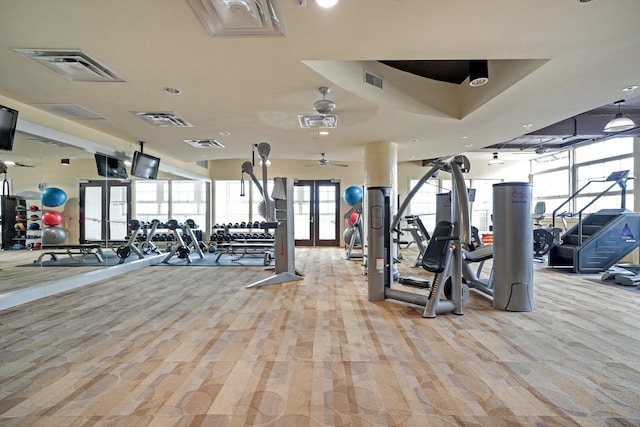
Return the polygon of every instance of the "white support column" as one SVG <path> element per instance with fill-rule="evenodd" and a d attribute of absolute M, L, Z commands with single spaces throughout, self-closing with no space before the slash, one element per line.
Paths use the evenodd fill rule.
<path fill-rule="evenodd" d="M 364 164 L 365 168 L 365 187 L 391 187 L 397 194 L 397 144 L 393 142 L 376 142 L 365 145 L 365 160 Z"/>
<path fill-rule="evenodd" d="M 637 178 L 640 174 L 640 137 L 634 137 L 633 150 L 634 155 L 633 162 L 634 171 L 633 176 Z M 637 189 L 637 183 L 634 183 L 634 189 L 633 206 L 632 210 L 635 212 L 640 212 L 640 190 Z M 632 252 L 632 263 L 636 265 L 640 263 L 640 249 Z M 629 209 L 629 206 L 626 207 Z"/>

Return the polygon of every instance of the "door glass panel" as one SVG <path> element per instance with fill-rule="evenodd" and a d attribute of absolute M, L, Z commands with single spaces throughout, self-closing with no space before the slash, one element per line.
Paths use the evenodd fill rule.
<path fill-rule="evenodd" d="M 124 239 L 128 232 L 127 221 L 127 187 L 119 186 L 115 186 L 110 189 L 109 223 L 109 237 L 113 240 L 119 240 Z"/>
<path fill-rule="evenodd" d="M 319 224 L 319 240 L 334 240 L 337 238 L 336 233 L 336 191 L 335 186 L 319 186 L 318 189 Z"/>
<path fill-rule="evenodd" d="M 294 230 L 295 240 L 310 240 L 311 238 L 310 230 L 311 206 L 311 186 L 307 185 L 296 185 L 294 188 Z"/>
<path fill-rule="evenodd" d="M 102 223 L 102 208 L 104 199 L 103 196 L 102 187 L 86 187 L 85 192 L 85 197 L 84 238 L 89 241 L 102 240 L 102 235 L 101 231 Z"/>

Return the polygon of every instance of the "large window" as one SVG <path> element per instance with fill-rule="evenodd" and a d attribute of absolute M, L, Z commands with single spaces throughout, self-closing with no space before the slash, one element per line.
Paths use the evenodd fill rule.
<path fill-rule="evenodd" d="M 165 221 L 169 219 L 169 181 L 147 181 L 137 180 L 135 183 L 135 215 L 137 220 L 148 222 L 157 219 L 161 221 Z"/>
<path fill-rule="evenodd" d="M 436 195 L 439 191 L 439 180 L 430 180 L 425 183 L 415 195 L 409 205 L 407 215 L 418 215 L 426 228 L 430 233 L 435 228 L 436 200 Z M 418 184 L 419 180 L 410 180 L 410 191 Z"/>
<path fill-rule="evenodd" d="M 576 148 L 576 190 L 580 189 L 587 185 L 576 199 L 575 204 L 576 212 L 584 209 L 583 214 L 592 213 L 602 209 L 617 209 L 623 207 L 633 210 L 633 180 L 626 181 L 626 196 L 623 204 L 622 197 L 622 188 L 618 185 L 611 186 L 615 183 L 606 180 L 612 172 L 628 170 L 630 175 L 633 176 L 633 143 L 632 138 L 619 138 Z M 609 188 L 605 195 L 595 200 L 597 196 Z M 606 158 L 602 158 L 603 153 L 607 154 Z"/>
<path fill-rule="evenodd" d="M 136 219 L 147 222 L 156 219 L 163 222 L 174 219 L 181 223 L 191 218 L 202 229 L 208 228 L 207 224 L 208 192 L 208 183 L 204 181 L 160 180 L 153 180 L 147 181 L 135 180 L 135 213 Z"/>
<path fill-rule="evenodd" d="M 576 147 L 572 149 L 543 156 L 533 160 L 531 164 L 534 202 L 545 201 L 549 214 L 559 208 L 558 214 L 566 212 L 576 214 L 592 202 L 594 203 L 584 210 L 583 215 L 607 208 L 616 209 L 621 207 L 622 190 L 618 185 L 614 185 L 605 196 L 595 200 L 598 195 L 610 186 L 613 182 L 596 182 L 603 181 L 613 172 L 624 170 L 629 170 L 629 176 L 634 176 L 633 159 L 633 138 L 624 137 L 611 139 Z M 624 206 L 628 209 L 633 210 L 633 179 L 626 182 L 627 190 Z M 582 189 L 580 193 L 569 203 L 562 205 L 569 197 Z"/>
<path fill-rule="evenodd" d="M 197 181 L 171 181 L 171 210 L 172 218 L 182 222 L 188 219 L 194 220 L 196 224 L 207 229 L 208 187 L 207 182 Z"/>
<path fill-rule="evenodd" d="M 493 185 L 502 181 L 500 180 L 478 179 L 472 179 L 470 186 L 475 189 L 475 201 L 471 203 L 471 210 L 470 217 L 471 225 L 476 227 L 481 231 L 490 231 L 492 223 L 493 199 Z"/>
<path fill-rule="evenodd" d="M 250 192 L 249 188 L 253 185 L 250 180 L 245 180 L 244 184 L 238 180 L 219 180 L 215 182 L 215 216 L 213 222 L 217 224 L 234 224 L 249 221 Z"/>

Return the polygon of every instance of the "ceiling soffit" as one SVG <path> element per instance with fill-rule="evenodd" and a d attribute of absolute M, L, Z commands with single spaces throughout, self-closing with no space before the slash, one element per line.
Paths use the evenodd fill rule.
<path fill-rule="evenodd" d="M 364 99 L 377 104 L 382 108 L 392 109 L 426 116 L 455 119 L 463 119 L 545 64 L 547 60 L 521 59 L 523 60 L 489 60 L 489 79 L 491 84 L 478 87 L 470 87 L 468 83 L 468 61 L 457 60 L 391 61 L 302 61 L 309 67 L 336 85 Z M 382 88 L 367 83 L 364 76 L 371 73 L 382 79 Z"/>

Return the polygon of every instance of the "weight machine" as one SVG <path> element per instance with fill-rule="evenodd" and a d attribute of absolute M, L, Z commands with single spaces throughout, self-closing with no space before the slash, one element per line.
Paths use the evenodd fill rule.
<path fill-rule="evenodd" d="M 464 185 L 463 172 L 468 171 L 470 166 L 467 157 L 457 156 L 448 163 L 436 161 L 433 166 L 421 179 L 409 194 L 393 218 L 391 211 L 391 187 L 372 187 L 368 188 L 369 211 L 368 246 L 369 250 L 368 287 L 368 297 L 370 301 L 382 301 L 386 299 L 393 299 L 425 307 L 422 317 L 433 318 L 438 314 L 448 313 L 463 314 L 466 300 L 468 296 L 468 286 L 462 282 L 462 259 L 461 244 L 469 240 L 469 226 L 464 224 L 459 208 L 455 209 L 453 222 L 443 221 L 438 223 L 423 257 L 422 267 L 436 275 L 428 296 L 421 295 L 393 288 L 392 266 L 393 260 L 392 254 L 393 236 L 407 207 L 422 185 L 441 170 L 452 173 L 455 207 L 468 205 L 468 193 L 455 188 Z"/>
<path fill-rule="evenodd" d="M 304 275 L 295 268 L 295 251 L 293 205 L 293 179 L 280 177 L 274 178 L 274 186 L 272 194 L 272 201 L 267 192 L 267 161 L 270 151 L 270 145 L 265 142 L 257 144 L 257 150 L 262 162 L 262 170 L 263 186 L 258 186 L 265 202 L 266 218 L 265 229 L 275 228 L 274 243 L 274 256 L 275 260 L 274 275 L 247 285 L 246 288 L 251 288 L 302 280 Z M 253 174 L 251 162 L 245 162 L 242 169 L 244 173 L 248 173 L 254 182 L 258 181 Z"/>

